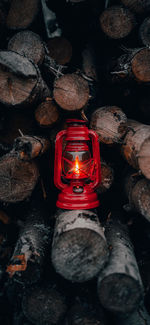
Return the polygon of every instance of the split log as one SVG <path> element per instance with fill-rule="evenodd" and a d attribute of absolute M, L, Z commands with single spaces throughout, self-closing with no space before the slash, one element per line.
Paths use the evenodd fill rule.
<path fill-rule="evenodd" d="M 16 152 L 17 155 L 19 159 L 27 161 L 33 159 L 42 155 L 49 149 L 50 145 L 50 144 L 47 138 L 36 136 L 27 136 L 22 135 L 24 136 L 19 137 L 16 139 L 15 139 L 13 147 L 12 152 Z"/>
<path fill-rule="evenodd" d="M 127 227 L 118 221 L 114 219 L 115 220 L 108 220 L 106 224 L 106 229 L 105 233 L 110 249 L 110 258 L 107 265 L 104 270 L 100 274 L 98 280 L 98 293 L 101 304 L 107 309 L 113 312 L 118 313 L 127 313 L 131 312 L 136 309 L 142 297 L 143 293 L 143 289 L 141 280 L 138 268 L 133 249 L 128 233 Z"/>
<path fill-rule="evenodd" d="M 25 57 L 14 52 L 10 51 L 0 51 L 0 102 L 8 106 L 25 106 L 33 104 L 37 100 L 50 95 L 50 91 L 42 79 L 40 72 L 35 64 L 34 64 Z"/>
<path fill-rule="evenodd" d="M 121 148 L 121 151 L 124 157 L 130 165 L 134 168 L 138 170 L 141 170 L 142 173 L 146 178 L 150 179 L 150 126 L 141 123 L 133 120 L 128 120 L 128 131 L 124 139 L 124 143 Z"/>
<path fill-rule="evenodd" d="M 7 267 L 7 271 L 10 277 L 14 279 L 17 282 L 27 285 L 35 283 L 40 279 L 41 274 L 43 270 L 43 266 L 45 257 L 51 238 L 50 229 L 46 221 L 45 211 L 43 207 L 36 202 L 36 208 L 32 204 L 27 215 L 26 220 L 21 229 L 19 235 L 18 239 L 16 243 L 14 251 L 8 266 Z"/>
<path fill-rule="evenodd" d="M 57 287 L 48 283 L 47 284 L 35 286 L 33 288 L 29 288 L 25 293 L 23 297 L 22 304 L 23 313 L 32 324 L 39 325 L 51 325 L 62 324 L 62 321 L 65 315 L 67 308 L 66 300 L 65 296 L 60 293 Z"/>
<path fill-rule="evenodd" d="M 91 116 L 90 128 L 91 128 L 96 131 L 99 137 L 99 141 L 108 144 L 120 143 L 123 140 L 121 140 L 125 134 L 127 129 L 127 118 L 123 111 L 118 107 L 116 106 L 106 106 L 96 109 Z"/>
<path fill-rule="evenodd" d="M 138 308 L 138 309 L 131 314 L 125 317 L 117 317 L 115 320 L 115 324 L 113 325 L 149 325 L 150 323 L 150 316 L 147 311 L 144 305 L 144 303 L 142 303 Z"/>
<path fill-rule="evenodd" d="M 0 184 L 1 182 L 0 191 L 0 201 L 8 203 L 14 203 L 22 201 L 28 198 L 32 193 L 38 180 L 39 174 L 39 172 L 36 164 L 32 161 L 25 161 L 19 160 L 16 154 L 9 154 L 9 153 L 5 155 L 0 159 Z"/>
<path fill-rule="evenodd" d="M 131 13 L 128 9 L 121 6 L 113 6 L 104 10 L 100 16 L 100 25 L 103 32 L 109 37 L 113 39 L 121 39 L 128 36 L 131 32 L 135 26 L 135 18 L 132 12 Z"/>
<path fill-rule="evenodd" d="M 125 182 L 125 191 L 126 195 L 128 198 L 129 202 L 129 206 L 142 215 L 149 221 L 150 221 L 150 181 L 142 177 L 142 178 L 137 176 L 133 173 L 131 173 L 126 177 Z"/>
<path fill-rule="evenodd" d="M 112 184 L 114 180 L 114 171 L 111 166 L 107 164 L 104 160 L 101 160 L 101 182 L 98 188 L 97 187 L 97 191 L 99 194 L 104 193 L 108 190 L 109 190 L 112 185 Z"/>
<path fill-rule="evenodd" d="M 49 56 L 55 60 L 57 64 L 64 65 L 70 62 L 72 55 L 72 48 L 71 44 L 66 38 L 62 37 L 55 37 L 50 39 L 49 39 L 47 43 L 47 47 L 49 52 Z"/>
<path fill-rule="evenodd" d="M 49 127 L 53 126 L 57 121 L 58 123 L 59 117 L 60 119 L 60 114 L 57 106 L 55 102 L 51 99 L 47 99 L 47 100 L 43 102 L 39 105 L 35 111 L 35 118 L 40 127 Z"/>
<path fill-rule="evenodd" d="M 149 17 L 145 18 L 145 19 L 141 25 L 139 31 L 139 38 L 142 44 L 145 46 L 149 47 L 150 45 L 150 18 Z"/>
<path fill-rule="evenodd" d="M 39 0 L 12 0 L 11 3 L 11 5 L 8 14 L 6 24 L 7 22 L 7 27 L 14 30 L 25 29 L 29 27 L 32 24 L 36 17 L 39 9 Z"/>
<path fill-rule="evenodd" d="M 121 0 L 122 4 L 128 7 L 135 12 L 139 14 L 144 13 L 145 11 L 145 13 L 150 10 L 150 0 L 143 0 L 145 1 L 141 0 Z"/>
<path fill-rule="evenodd" d="M 99 313 L 94 310 L 93 306 L 91 306 L 84 304 L 81 302 L 82 303 L 77 303 L 73 305 L 67 314 L 65 325 L 102 325 L 106 324 L 104 316 L 101 310 L 100 311 Z"/>
<path fill-rule="evenodd" d="M 108 251 L 106 242 L 104 234 L 99 222 L 97 215 L 91 211 L 86 210 L 74 210 L 72 211 L 67 211 L 65 212 L 59 211 L 56 220 L 55 230 L 54 235 L 52 247 L 52 262 L 55 268 L 56 272 L 60 274 L 65 278 L 73 282 L 83 282 L 91 279 L 98 274 L 98 273 L 104 266 L 108 258 Z"/>
<path fill-rule="evenodd" d="M 28 31 L 23 31 L 19 32 L 12 37 L 9 41 L 8 46 L 8 50 L 16 52 L 26 57 L 31 60 L 36 64 L 41 65 L 44 59 L 45 55 L 45 50 L 44 45 L 41 39 L 38 34 L 32 32 L 32 31 L 26 30 Z"/>
<path fill-rule="evenodd" d="M 67 74 L 60 77 L 60 78 L 55 81 L 54 86 L 54 93 L 53 91 L 54 98 L 59 106 L 66 110 L 73 111 L 81 109 L 88 103 L 89 97 L 89 89 L 88 82 L 80 76 L 74 73 L 75 74 Z"/>

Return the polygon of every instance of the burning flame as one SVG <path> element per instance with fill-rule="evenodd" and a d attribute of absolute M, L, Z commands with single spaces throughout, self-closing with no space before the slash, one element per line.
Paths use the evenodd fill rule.
<path fill-rule="evenodd" d="M 75 165 L 74 172 L 79 175 L 80 173 L 79 160 L 78 156 L 76 156 L 75 161 Z"/>

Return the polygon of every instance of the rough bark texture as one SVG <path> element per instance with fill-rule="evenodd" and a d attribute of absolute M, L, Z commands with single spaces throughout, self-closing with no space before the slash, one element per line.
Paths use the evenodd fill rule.
<path fill-rule="evenodd" d="M 144 303 L 138 307 L 138 309 L 131 314 L 125 317 L 117 318 L 116 317 L 115 324 L 116 325 L 149 325 L 150 323 L 150 316 L 147 311 L 145 307 L 144 308 Z"/>
<path fill-rule="evenodd" d="M 88 103 L 89 97 L 89 87 L 87 81 L 85 80 L 80 76 L 76 74 L 66 74 L 61 77 L 55 81 L 54 86 L 54 93 L 53 91 L 54 98 L 59 106 L 66 110 L 73 111 L 78 110 L 82 108 Z"/>
<path fill-rule="evenodd" d="M 116 313 L 126 313 L 131 312 L 136 309 L 141 299 L 143 291 L 141 280 L 132 245 L 128 234 L 127 227 L 123 225 L 118 221 L 114 220 L 107 221 L 105 234 L 110 248 L 110 258 L 108 263 L 104 270 L 100 274 L 98 280 L 98 293 L 101 304 L 107 309 Z"/>
<path fill-rule="evenodd" d="M 58 64 L 63 65 L 69 63 L 71 59 L 72 55 L 72 47 L 69 41 L 63 37 L 56 37 L 49 39 L 47 43 L 47 47 L 49 52 L 49 56 L 54 59 L 57 63 Z"/>
<path fill-rule="evenodd" d="M 36 164 L 32 161 L 28 162 L 19 160 L 16 154 L 10 154 L 12 153 L 5 155 L 0 159 L 0 184 L 1 182 L 0 191 L 0 201 L 10 203 L 14 203 L 22 201 L 29 197 L 32 193 L 38 180 L 39 174 L 39 172 Z"/>
<path fill-rule="evenodd" d="M 41 77 L 40 72 L 35 64 L 34 66 L 31 61 L 17 53 L 10 51 L 0 51 L 0 102 L 8 106 L 18 106 L 22 105 L 26 106 L 36 101 L 44 96 L 48 96 L 50 93 L 46 85 L 43 81 Z"/>
<path fill-rule="evenodd" d="M 28 28 L 31 25 L 35 18 L 38 12 L 39 6 L 39 0 L 21 0 L 23 1 L 17 0 L 12 0 L 11 3 L 10 9 L 7 18 L 7 27 L 11 29 L 15 29 L 16 30 Z"/>
<path fill-rule="evenodd" d="M 131 166 L 136 169 L 140 169 L 142 173 L 146 178 L 150 179 L 150 127 L 149 125 L 145 125 L 139 122 L 132 120 L 128 120 L 128 131 L 124 139 L 124 143 L 122 146 L 121 150 L 124 157 Z"/>
<path fill-rule="evenodd" d="M 123 111 L 118 107 L 116 106 L 106 106 L 99 108 L 96 111 L 95 110 L 91 116 L 90 128 L 91 128 L 96 131 L 99 136 L 99 141 L 108 144 L 120 143 L 123 136 L 124 136 L 127 129 L 127 118 Z"/>
<path fill-rule="evenodd" d="M 87 45 L 85 49 L 83 50 L 82 55 L 82 68 L 84 73 L 86 77 L 91 79 L 95 81 L 99 80 L 98 79 L 97 73 L 96 62 L 95 53 L 93 49 L 90 45 Z"/>
<path fill-rule="evenodd" d="M 128 197 L 129 201 L 129 205 L 134 209 L 141 214 L 149 221 L 150 221 L 150 181 L 144 178 L 134 176 L 134 173 L 130 173 L 126 178 L 125 183 L 125 188 L 126 196 Z"/>
<path fill-rule="evenodd" d="M 108 251 L 106 241 L 104 235 L 103 230 L 100 225 L 97 215 L 91 211 L 77 210 L 72 210 L 74 211 L 60 212 L 59 213 L 56 220 L 55 230 L 52 247 L 52 262 L 55 268 L 55 270 L 65 278 L 74 282 L 83 282 L 91 279 L 98 274 L 98 272 L 102 269 L 108 258 Z"/>
<path fill-rule="evenodd" d="M 101 178 L 102 176 L 101 182 L 98 188 L 97 187 L 97 191 L 99 194 L 102 193 L 106 192 L 111 186 L 114 180 L 114 171 L 111 166 L 110 166 L 103 160 L 101 160 Z"/>
<path fill-rule="evenodd" d="M 43 154 L 49 149 L 50 145 L 49 140 L 43 137 L 33 136 L 29 136 L 25 135 L 27 136 L 22 136 L 15 139 L 13 147 L 13 151 L 17 153 L 18 157 L 22 160 L 30 160 L 42 155 Z"/>
<path fill-rule="evenodd" d="M 121 0 L 122 4 L 128 7 L 132 10 L 136 12 L 137 13 L 142 14 L 140 13 L 147 12 L 149 9 L 150 11 L 150 0 Z"/>
<path fill-rule="evenodd" d="M 32 324 L 39 325 L 51 325 L 62 324 L 62 321 L 65 315 L 67 308 L 65 298 L 58 290 L 58 289 L 48 283 L 46 287 L 46 285 L 41 285 L 28 289 L 23 298 L 22 305 L 23 311 L 28 320 L 32 322 Z"/>
<path fill-rule="evenodd" d="M 25 224 L 21 228 L 17 242 L 12 256 L 9 264 L 7 267 L 7 271 L 14 280 L 18 282 L 26 285 L 36 283 L 39 279 L 43 270 L 43 266 L 45 255 L 47 251 L 49 243 L 51 238 L 50 229 L 45 219 L 45 214 L 44 209 L 42 209 L 36 201 L 36 207 L 31 206 L 31 207 L 26 218 Z"/>
<path fill-rule="evenodd" d="M 42 127 L 49 127 L 53 126 L 56 122 L 58 122 L 60 115 L 58 108 L 55 102 L 51 99 L 50 99 L 46 101 L 41 103 L 37 108 L 35 111 L 35 118 L 38 124 Z"/>
<path fill-rule="evenodd" d="M 106 9 L 100 16 L 100 24 L 101 28 L 105 34 L 109 37 L 113 39 L 120 39 L 125 37 L 128 36 L 133 29 L 135 25 L 135 18 L 133 14 L 127 9 L 123 7 L 119 6 L 114 6 Z"/>
<path fill-rule="evenodd" d="M 26 30 L 28 31 L 23 31 L 19 32 L 12 37 L 9 41 L 8 46 L 8 50 L 16 52 L 28 58 L 34 62 L 34 63 L 39 65 L 42 64 L 43 61 L 45 56 L 45 50 L 44 45 L 41 39 L 38 34 L 31 32 L 33 31 Z"/>

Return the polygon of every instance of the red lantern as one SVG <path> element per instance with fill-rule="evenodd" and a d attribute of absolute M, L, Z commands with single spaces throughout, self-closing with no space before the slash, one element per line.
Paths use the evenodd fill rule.
<path fill-rule="evenodd" d="M 67 130 L 60 131 L 56 136 L 55 153 L 55 159 L 54 180 L 55 186 L 61 190 L 58 196 L 58 199 L 56 204 L 58 208 L 65 209 L 91 209 L 95 208 L 99 206 L 99 201 L 95 190 L 98 186 L 101 180 L 100 153 L 99 148 L 98 135 L 93 131 L 88 129 L 85 121 L 79 120 L 75 120 L 71 119 L 66 121 L 68 125 Z"/>

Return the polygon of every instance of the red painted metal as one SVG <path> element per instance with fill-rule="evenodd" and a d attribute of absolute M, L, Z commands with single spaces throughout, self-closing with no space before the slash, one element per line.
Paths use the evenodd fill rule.
<path fill-rule="evenodd" d="M 94 131 L 88 129 L 85 121 L 79 120 L 75 120 L 71 119 L 67 121 L 68 126 L 66 130 L 59 132 L 56 137 L 55 152 L 54 179 L 55 186 L 62 191 L 58 194 L 58 199 L 56 204 L 58 208 L 65 209 L 91 209 L 95 208 L 99 206 L 99 201 L 95 190 L 101 182 L 101 176 L 100 153 L 99 147 L 98 136 Z"/>

